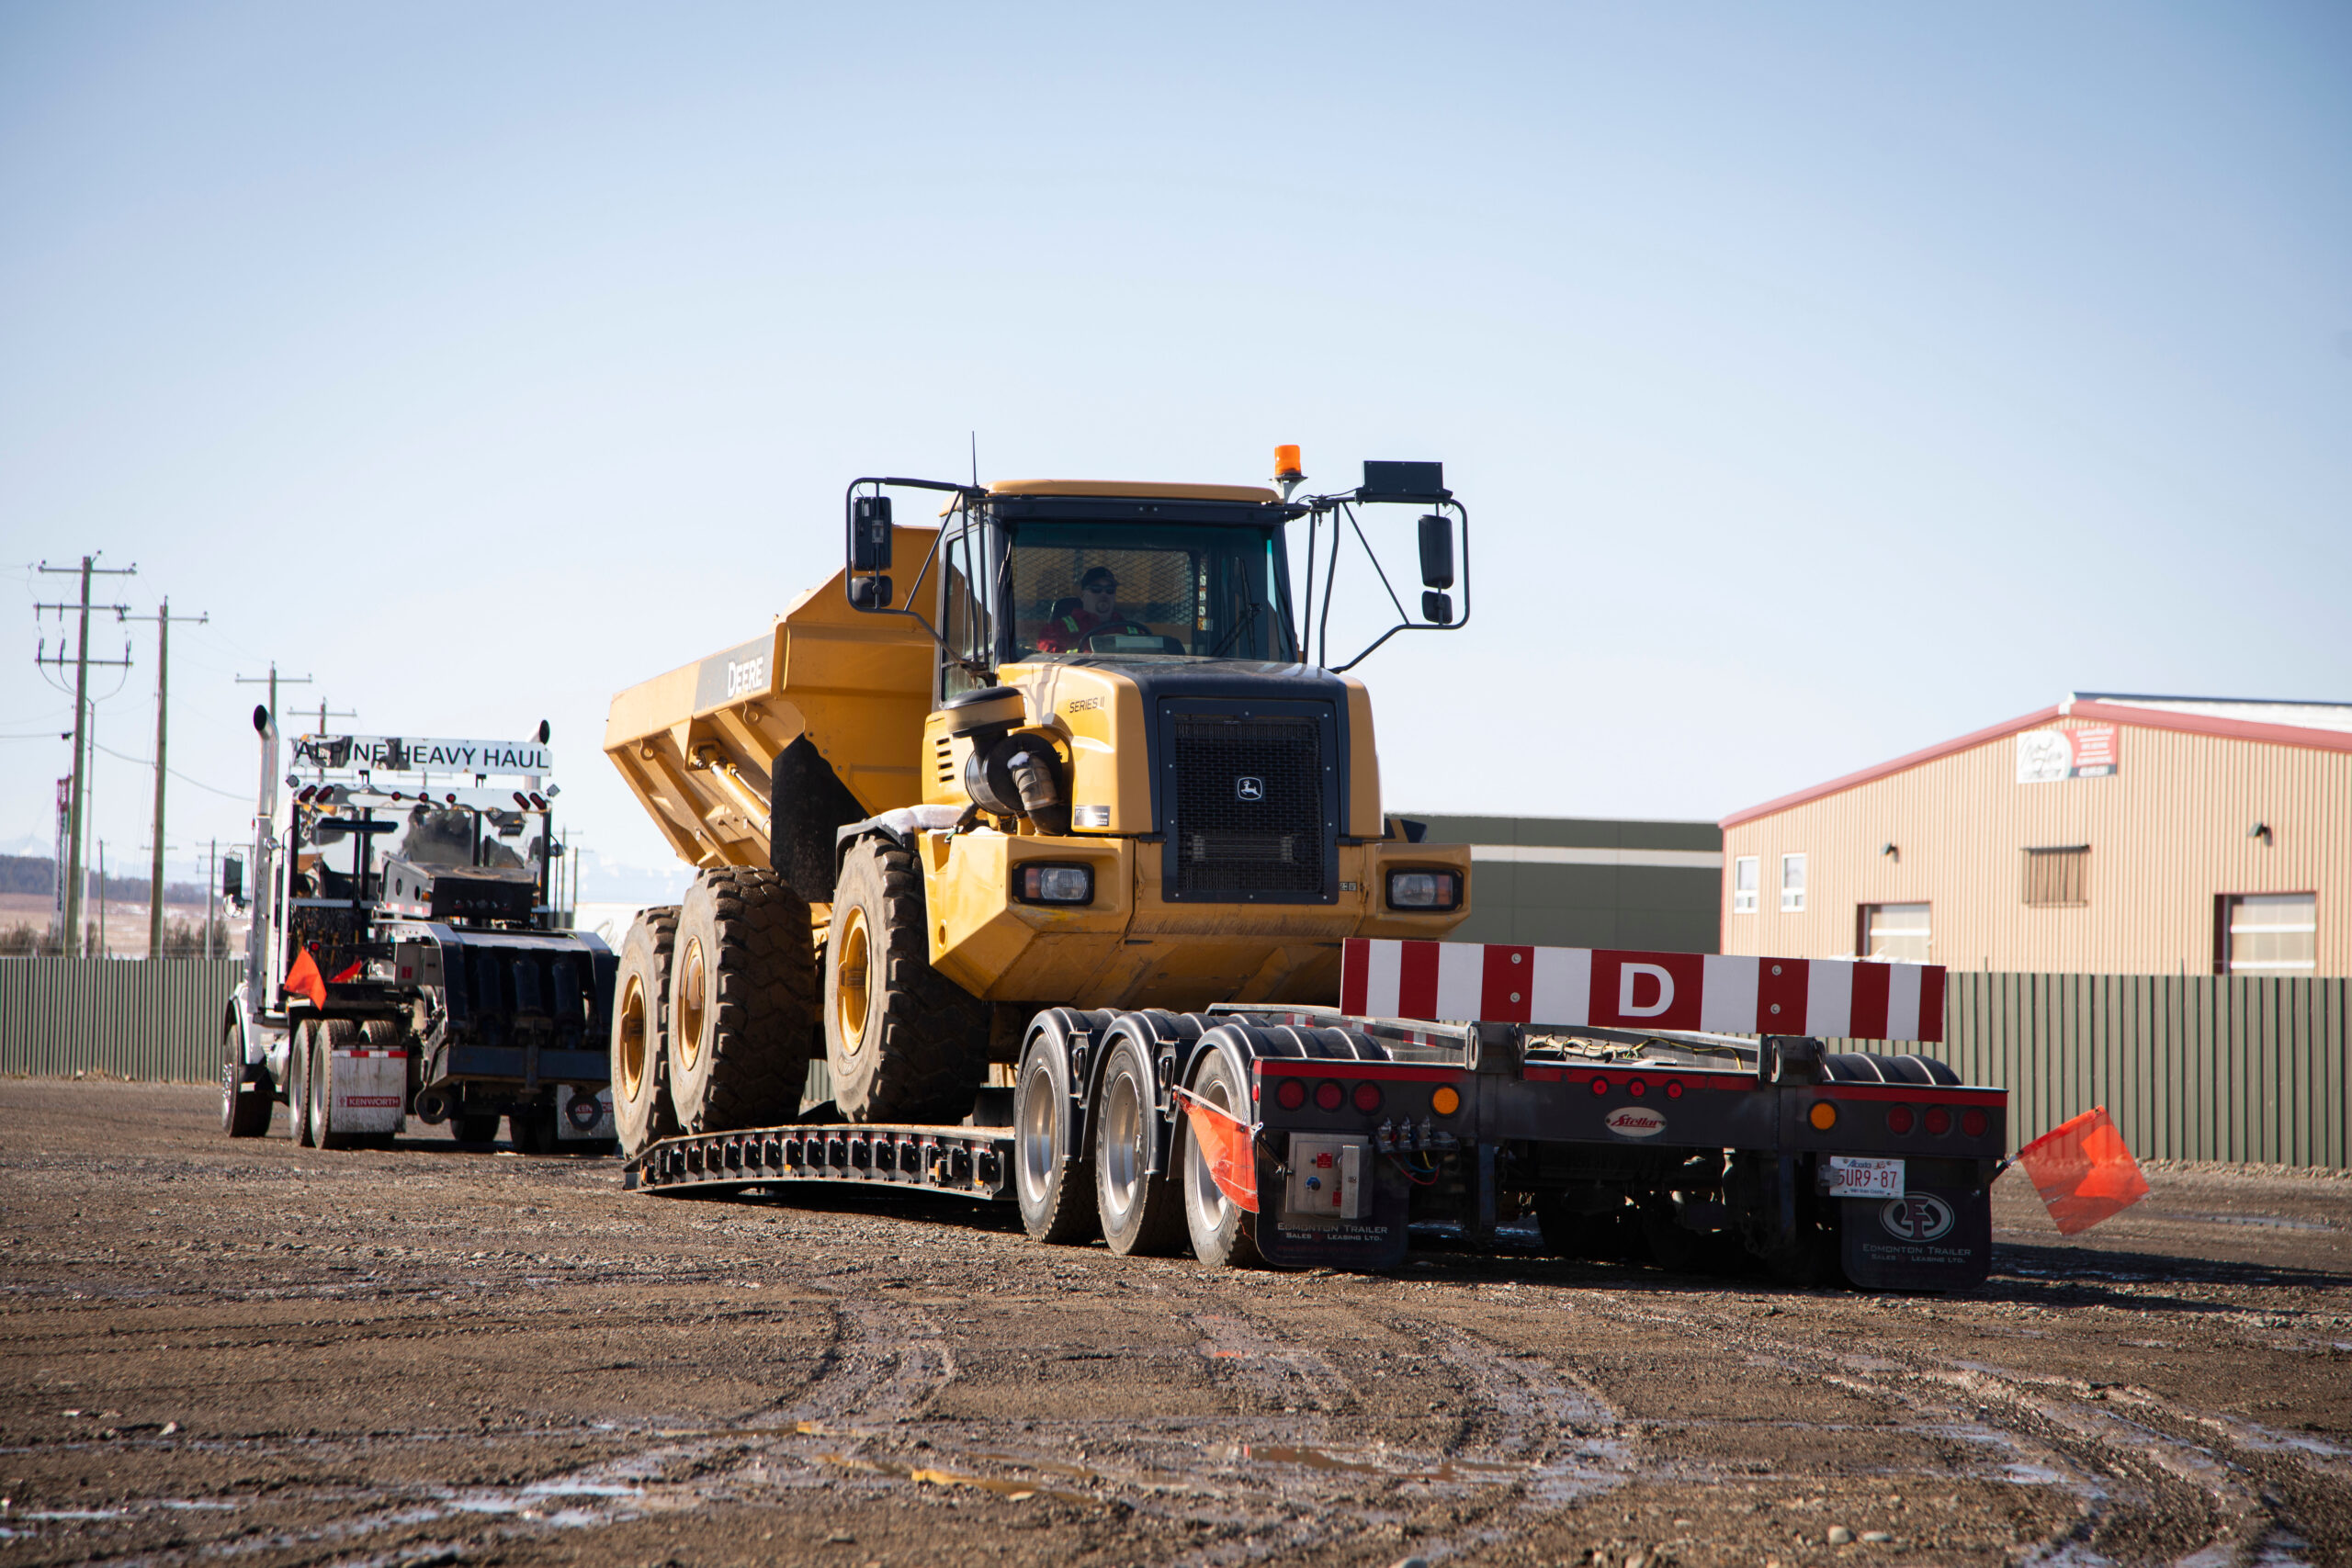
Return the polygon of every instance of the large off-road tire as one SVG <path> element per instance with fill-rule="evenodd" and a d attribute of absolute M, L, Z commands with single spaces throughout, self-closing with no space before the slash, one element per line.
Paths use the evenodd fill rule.
<path fill-rule="evenodd" d="M 316 1026 L 312 1032 L 313 1052 L 308 1076 L 307 1100 L 312 1144 L 322 1149 L 352 1148 L 365 1140 L 361 1136 L 334 1131 L 331 1124 L 334 1081 L 335 1052 L 358 1048 L 359 1026 L 348 1019 L 329 1019 Z"/>
<path fill-rule="evenodd" d="M 1050 1245 L 1079 1245 L 1097 1234 L 1090 1159 L 1069 1159 L 1075 1141 L 1075 1115 L 1068 1081 L 1068 1055 L 1059 1041 L 1043 1034 L 1034 1037 L 1025 1048 L 1016 1081 L 1014 1117 L 1015 1195 L 1025 1228 L 1034 1239 Z"/>
<path fill-rule="evenodd" d="M 311 1082 L 317 1021 L 306 1021 L 295 1027 L 288 1037 L 287 1102 L 291 1124 L 290 1132 L 300 1147 L 314 1146 L 314 1135 L 310 1113 Z"/>
<path fill-rule="evenodd" d="M 1169 1256 L 1182 1249 L 1187 1226 L 1181 1190 L 1166 1171 L 1147 1172 L 1159 1138 L 1155 1066 L 1144 1047 L 1134 1039 L 1120 1034 L 1114 1040 L 1103 1066 L 1093 1111 L 1095 1197 L 1101 1230 L 1111 1250 L 1119 1255 Z"/>
<path fill-rule="evenodd" d="M 1216 1184 L 1188 1113 L 1181 1135 L 1182 1155 L 1177 1172 L 1190 1239 L 1200 1261 L 1214 1266 L 1246 1267 L 1263 1266 L 1254 1235 L 1256 1216 L 1238 1206 Z M 1224 1055 L 1207 1055 L 1194 1074 L 1191 1091 L 1208 1104 L 1226 1111 L 1246 1122 L 1251 1119 L 1247 1087 L 1238 1080 Z"/>
<path fill-rule="evenodd" d="M 221 1039 L 223 1109 L 223 1130 L 230 1138 L 252 1138 L 265 1136 L 269 1129 L 274 1099 L 273 1087 L 266 1067 L 245 1062 L 243 1030 L 233 1013 L 224 1021 Z"/>
<path fill-rule="evenodd" d="M 632 1158 L 653 1142 L 673 1135 L 679 1130 L 669 1090 L 667 1026 L 672 963 L 679 908 L 659 907 L 643 910 L 628 931 L 618 958 L 615 984 L 610 1068 L 615 1120 L 622 1153 Z"/>
<path fill-rule="evenodd" d="M 861 841 L 850 849 L 834 894 L 824 976 L 824 1035 L 834 1100 L 842 1115 L 854 1123 L 952 1120 L 967 1113 L 987 1077 L 988 1011 L 978 1000 L 930 966 L 925 895 L 920 870 L 911 854 L 879 838 Z"/>
<path fill-rule="evenodd" d="M 668 1038 L 669 1089 L 678 1123 L 687 1133 L 703 1134 L 781 1122 L 796 1114 L 806 1078 L 816 1003 L 816 972 L 808 904 L 773 872 L 750 867 L 705 871 L 680 907 L 672 955 Z"/>

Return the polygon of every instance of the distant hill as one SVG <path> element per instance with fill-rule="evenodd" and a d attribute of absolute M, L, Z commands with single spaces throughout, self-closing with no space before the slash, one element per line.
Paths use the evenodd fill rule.
<path fill-rule="evenodd" d="M 53 861 L 49 857 L 0 855 L 0 893 L 50 895 L 53 886 Z M 110 874 L 105 880 L 105 897 L 110 901 L 145 903 L 151 886 L 145 875 L 130 876 Z M 180 882 L 165 884 L 166 905 L 202 906 L 205 901 L 205 888 L 199 885 Z M 91 876 L 88 897 L 97 897 L 97 878 Z"/>

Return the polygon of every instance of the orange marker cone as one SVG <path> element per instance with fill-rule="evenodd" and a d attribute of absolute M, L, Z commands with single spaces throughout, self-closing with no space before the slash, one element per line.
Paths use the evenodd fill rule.
<path fill-rule="evenodd" d="M 2016 1157 L 2026 1169 L 2062 1235 L 2073 1235 L 2110 1217 L 2144 1197 L 2151 1189 L 2103 1106 L 2075 1116 L 2023 1147 Z"/>

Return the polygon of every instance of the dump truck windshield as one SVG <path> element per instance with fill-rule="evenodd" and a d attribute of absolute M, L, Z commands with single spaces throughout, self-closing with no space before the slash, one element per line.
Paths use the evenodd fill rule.
<path fill-rule="evenodd" d="M 1287 662 L 1295 659 L 1276 536 L 1269 529 L 1223 526 L 1164 526 L 1027 522 L 1011 527 L 1001 579 L 1001 623 L 995 630 L 1001 660 L 1084 654 L 1125 658 L 1215 658 Z"/>

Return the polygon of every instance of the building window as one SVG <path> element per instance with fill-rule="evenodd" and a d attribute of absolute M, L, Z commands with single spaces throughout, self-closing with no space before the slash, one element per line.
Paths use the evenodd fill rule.
<path fill-rule="evenodd" d="M 1759 874 L 1758 857 L 1754 856 L 1735 857 L 1732 909 L 1735 914 L 1751 914 L 1757 911 Z"/>
<path fill-rule="evenodd" d="M 1930 946 L 1930 905 L 1927 903 L 1861 905 L 1859 912 L 1857 953 L 1865 958 L 1925 964 L 1928 961 Z"/>
<path fill-rule="evenodd" d="M 2044 848 L 2029 848 L 2023 852 L 2022 901 L 2027 907 L 2042 908 L 2086 907 L 2088 845 Z"/>
<path fill-rule="evenodd" d="M 2304 975 L 2316 973 L 2316 898 L 2314 893 L 2226 896 L 2220 900 L 2217 973 Z"/>
<path fill-rule="evenodd" d="M 1804 911 L 1805 904 L 1806 855 L 1799 854 L 1783 854 L 1781 858 L 1781 879 L 1780 908 L 1784 912 Z"/>

